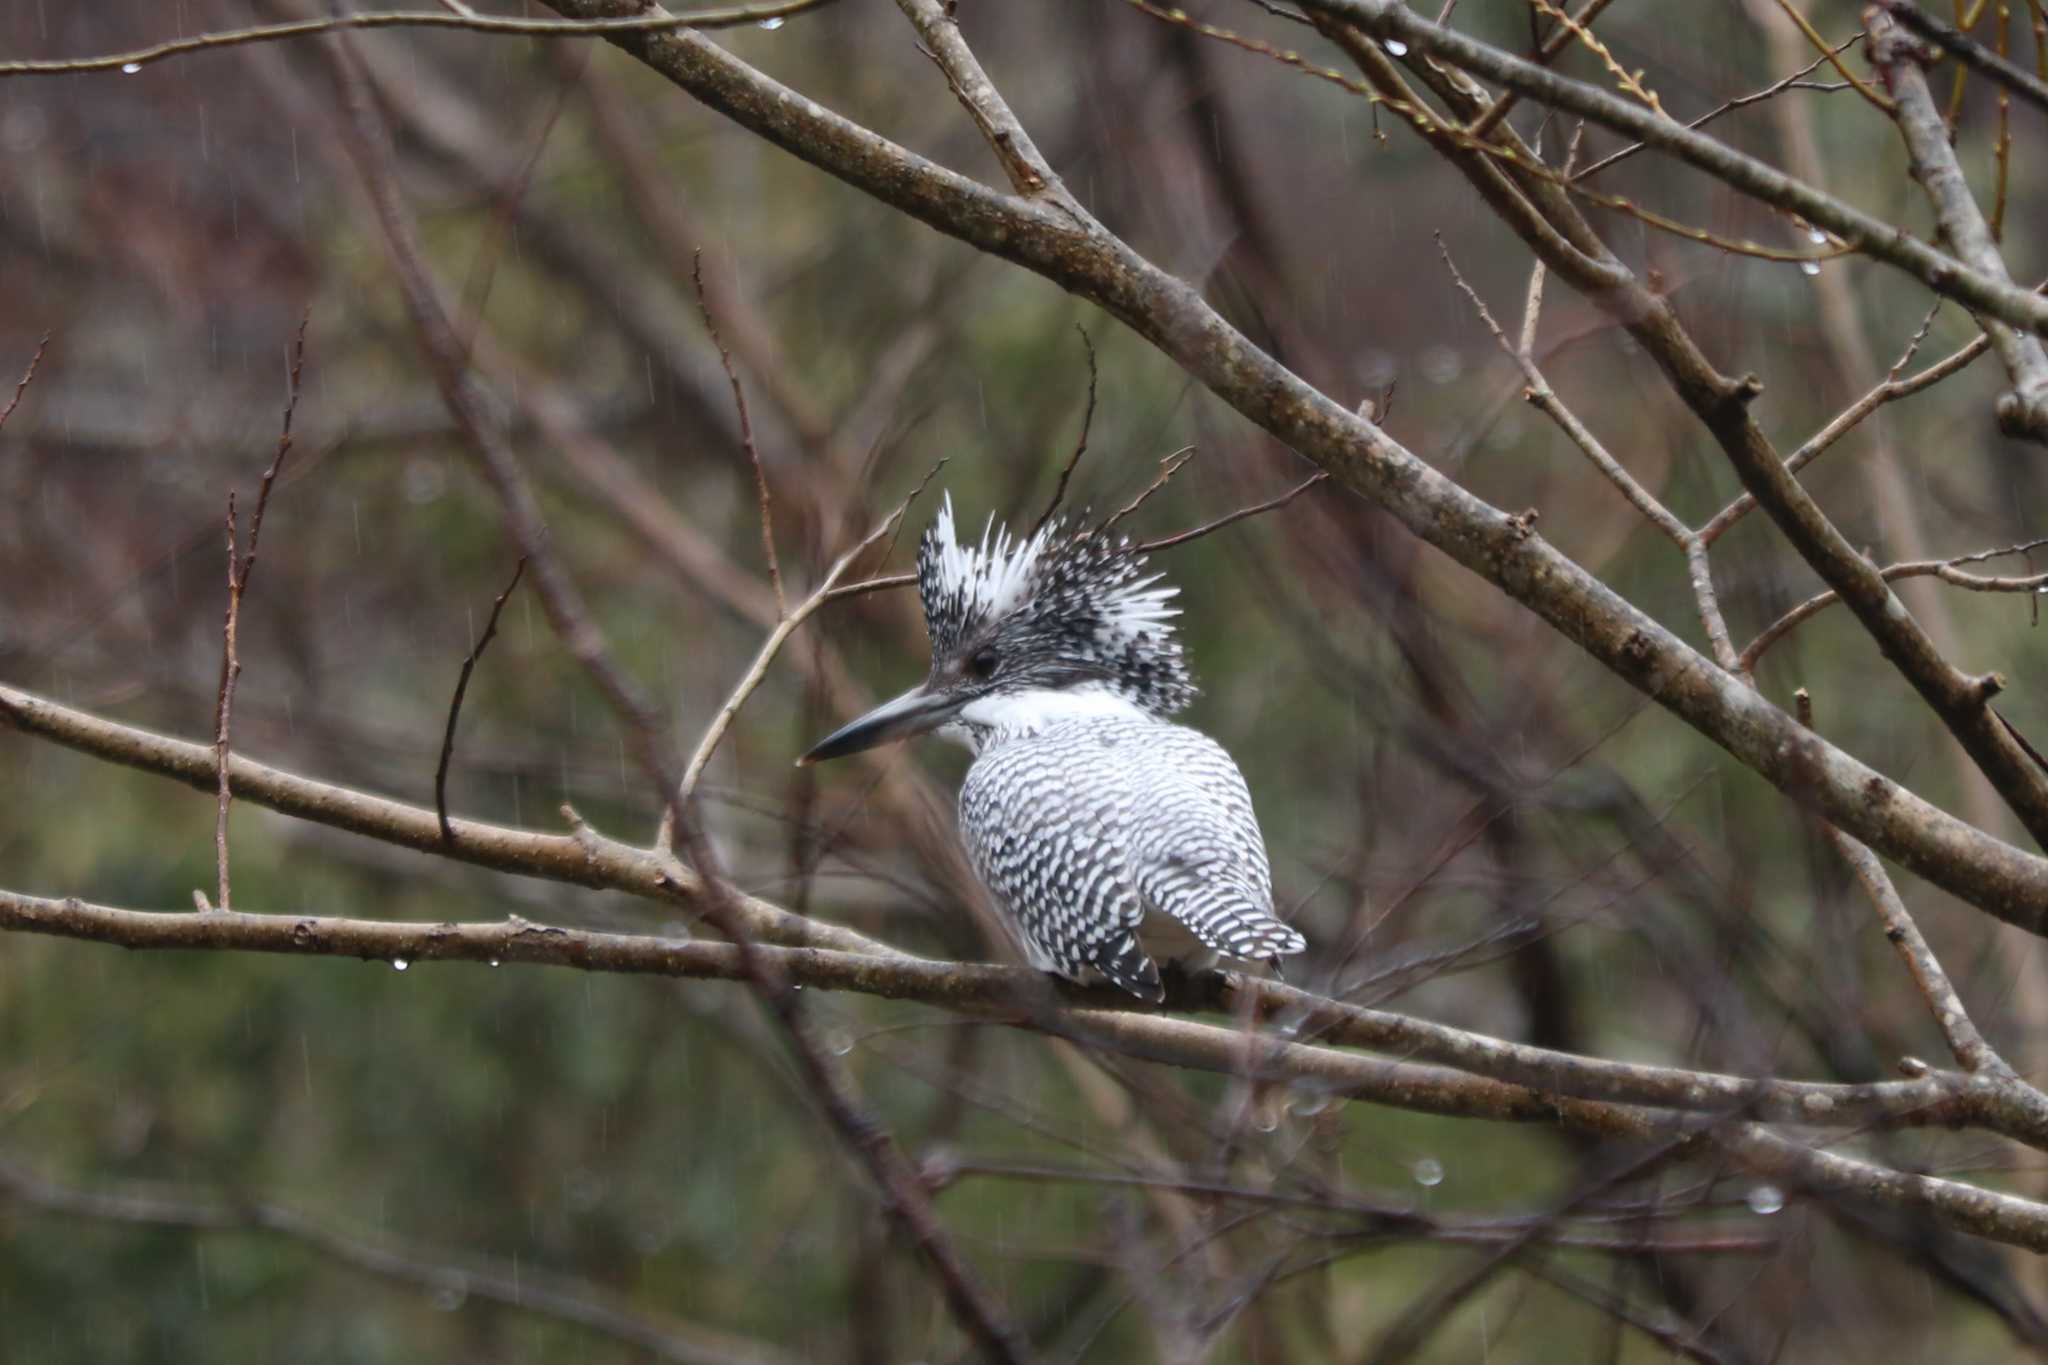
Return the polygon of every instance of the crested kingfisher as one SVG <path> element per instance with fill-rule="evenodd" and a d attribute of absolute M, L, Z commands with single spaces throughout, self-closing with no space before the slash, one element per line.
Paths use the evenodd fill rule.
<path fill-rule="evenodd" d="M 1304 937 L 1274 914 L 1269 862 L 1245 781 L 1227 752 L 1211 738 L 1171 720 L 1196 694 L 1173 624 L 1175 588 L 1163 585 L 1128 538 L 1051 519 L 1020 540 L 989 520 L 977 544 L 958 539 L 949 495 L 918 547 L 916 575 L 933 656 L 926 682 L 839 729 L 797 760 L 807 765 L 931 731 L 963 743 L 976 755 L 959 794 L 959 827 L 974 868 L 1012 922 L 1032 965 L 1078 982 L 1105 978 L 1133 995 L 1157 1002 L 1164 995 L 1156 959 L 1203 953 L 1270 962 L 1306 949 Z"/>

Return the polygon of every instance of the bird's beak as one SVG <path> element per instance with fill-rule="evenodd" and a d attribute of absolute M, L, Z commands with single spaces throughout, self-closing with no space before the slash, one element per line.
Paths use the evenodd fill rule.
<path fill-rule="evenodd" d="M 860 752 L 890 742 L 921 734 L 942 726 L 957 713 L 965 699 L 947 696 L 920 686 L 878 707 L 831 734 L 796 760 L 799 767 Z"/>

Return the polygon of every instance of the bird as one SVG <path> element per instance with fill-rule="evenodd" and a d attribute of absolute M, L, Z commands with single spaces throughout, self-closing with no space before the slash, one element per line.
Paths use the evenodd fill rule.
<path fill-rule="evenodd" d="M 1155 1004 L 1165 998 L 1158 958 L 1223 957 L 1271 964 L 1307 948 L 1303 935 L 1275 916 L 1269 860 L 1245 779 L 1220 743 L 1173 720 L 1198 694 L 1174 628 L 1176 594 L 1126 536 L 1049 516 L 1021 537 L 989 518 L 977 543 L 959 540 L 949 493 L 917 547 L 916 580 L 932 649 L 925 682 L 833 732 L 796 761 L 809 765 L 929 732 L 962 743 L 975 755 L 959 793 L 959 829 L 973 868 L 1005 913 L 1033 967 L 1083 984 L 1107 982 Z"/>

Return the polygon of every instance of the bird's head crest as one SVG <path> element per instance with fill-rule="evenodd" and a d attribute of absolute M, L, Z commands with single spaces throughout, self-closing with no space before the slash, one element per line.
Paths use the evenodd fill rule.
<path fill-rule="evenodd" d="M 1098 528 L 1070 527 L 1052 518 L 1021 540 L 989 519 L 977 543 L 960 541 L 949 494 L 918 546 L 917 579 L 933 651 L 932 684 L 1002 691 L 1100 685 L 1157 716 L 1173 715 L 1193 700 L 1195 689 L 1173 628 L 1175 589 L 1145 571 L 1145 561 L 1128 539 Z"/>

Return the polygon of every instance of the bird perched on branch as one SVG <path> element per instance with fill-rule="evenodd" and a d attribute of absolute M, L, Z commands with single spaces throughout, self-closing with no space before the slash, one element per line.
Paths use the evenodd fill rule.
<path fill-rule="evenodd" d="M 1034 966 L 1080 982 L 1103 977 L 1132 994 L 1155 1001 L 1163 995 L 1156 959 L 1206 950 L 1234 958 L 1273 962 L 1306 948 L 1301 934 L 1274 917 L 1269 863 L 1244 779 L 1227 753 L 1212 738 L 1170 721 L 1196 694 L 1172 626 L 1174 588 L 1161 585 L 1128 539 L 1050 519 L 1020 541 L 990 521 L 977 544 L 959 542 L 949 496 L 918 547 L 917 579 L 933 651 L 927 682 L 841 728 L 798 760 L 806 765 L 930 731 L 961 741 L 976 754 L 960 794 L 960 829 L 977 873 L 1008 913 Z"/>

